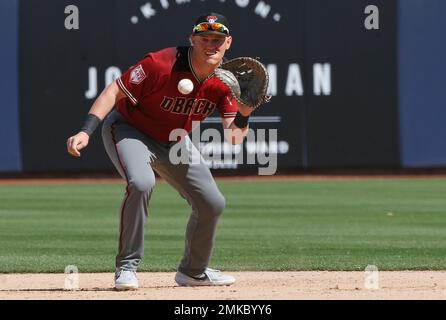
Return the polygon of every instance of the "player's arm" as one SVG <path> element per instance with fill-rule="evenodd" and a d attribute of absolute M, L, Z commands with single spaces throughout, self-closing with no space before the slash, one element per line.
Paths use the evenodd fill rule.
<path fill-rule="evenodd" d="M 102 121 L 113 108 L 116 103 L 121 99 L 125 97 L 125 93 L 121 90 L 115 81 L 114 81 L 104 89 L 100 95 L 95 101 L 89 111 L 89 114 L 92 114 L 98 117 Z"/>
<path fill-rule="evenodd" d="M 245 137 L 247 136 L 249 129 L 248 119 L 253 110 L 253 109 L 246 106 L 242 104 L 238 104 L 238 112 L 236 118 L 222 118 L 225 139 L 232 144 L 238 144 L 242 143 Z"/>
<path fill-rule="evenodd" d="M 113 108 L 117 101 L 125 97 L 125 95 L 118 86 L 114 80 L 111 84 L 106 87 L 95 101 L 90 109 L 84 125 L 80 131 L 75 135 L 67 139 L 67 149 L 68 153 L 76 157 L 80 157 L 80 150 L 84 148 L 88 145 L 90 135 L 99 124 Z"/>

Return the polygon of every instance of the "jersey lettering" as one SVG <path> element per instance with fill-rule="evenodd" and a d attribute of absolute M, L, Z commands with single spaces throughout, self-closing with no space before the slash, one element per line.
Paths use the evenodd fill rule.
<path fill-rule="evenodd" d="M 169 97 L 164 96 L 164 98 L 160 106 L 160 107 L 166 111 L 169 111 L 173 105 L 174 99 Z"/>
<path fill-rule="evenodd" d="M 196 107 L 194 113 L 196 115 L 200 114 L 206 102 L 206 100 L 202 99 L 197 102 Z"/>
<path fill-rule="evenodd" d="M 187 98 L 181 97 L 176 97 L 175 106 L 173 108 L 171 112 L 173 113 L 180 114 L 182 110 L 184 103 L 185 105 L 186 99 Z"/>
<path fill-rule="evenodd" d="M 195 104 L 195 99 L 188 99 L 187 102 L 186 102 L 182 113 L 186 115 L 190 114 L 194 104 Z"/>
<path fill-rule="evenodd" d="M 197 115 L 208 116 L 215 110 L 216 104 L 206 99 L 199 99 L 191 98 L 177 97 L 173 98 L 164 96 L 164 97 L 159 107 L 165 111 L 175 114 L 191 115 L 189 114 Z"/>
<path fill-rule="evenodd" d="M 207 114 L 205 115 L 212 113 L 213 109 L 214 111 L 215 105 L 215 104 L 210 102 L 209 100 L 206 100 L 206 104 L 202 112 L 202 114 Z"/>

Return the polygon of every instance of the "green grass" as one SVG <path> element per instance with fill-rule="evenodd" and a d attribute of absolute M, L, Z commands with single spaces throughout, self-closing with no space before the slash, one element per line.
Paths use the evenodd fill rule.
<path fill-rule="evenodd" d="M 219 185 L 227 200 L 227 207 L 219 225 L 211 266 L 229 270 L 363 270 L 368 265 L 376 265 L 381 270 L 446 270 L 446 179 L 372 179 L 344 181 L 286 181 L 280 182 L 218 181 Z M 124 192 L 123 184 L 83 185 L 0 186 L 0 272 L 63 272 L 66 265 L 76 265 L 80 272 L 113 271 L 118 239 L 118 219 L 120 202 Z M 157 184 L 149 209 L 150 218 L 146 226 L 145 257 L 140 270 L 151 271 L 174 271 L 182 255 L 185 228 L 190 210 L 185 201 L 167 184 Z"/>

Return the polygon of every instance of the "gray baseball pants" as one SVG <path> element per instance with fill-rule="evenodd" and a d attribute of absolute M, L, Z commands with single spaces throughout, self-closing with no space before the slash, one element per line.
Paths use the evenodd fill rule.
<path fill-rule="evenodd" d="M 155 183 L 155 172 L 175 188 L 188 202 L 192 209 L 192 213 L 187 224 L 184 255 L 177 270 L 189 275 L 197 275 L 203 272 L 208 265 L 212 252 L 217 224 L 225 206 L 225 200 L 218 188 L 207 166 L 202 162 L 198 163 L 173 165 L 169 159 L 169 151 L 171 144 L 159 142 L 144 134 L 129 124 L 117 111 L 113 110 L 104 121 L 102 129 L 102 135 L 105 148 L 108 155 L 119 173 L 127 183 L 126 192 L 121 207 L 119 247 L 116 259 L 116 268 L 136 271 L 138 266 L 144 255 L 144 228 L 148 215 L 148 206 Z M 189 147 L 189 152 L 197 153 L 200 158 L 199 152 L 193 145 L 188 136 L 181 143 L 187 143 Z"/>

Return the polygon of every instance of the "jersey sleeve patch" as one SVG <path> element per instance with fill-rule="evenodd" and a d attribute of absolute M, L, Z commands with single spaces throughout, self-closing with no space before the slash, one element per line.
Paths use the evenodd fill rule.
<path fill-rule="evenodd" d="M 140 65 L 136 66 L 131 72 L 129 81 L 134 84 L 140 84 L 146 77 L 146 75 L 143 68 L 142 67 L 141 63 Z"/>

